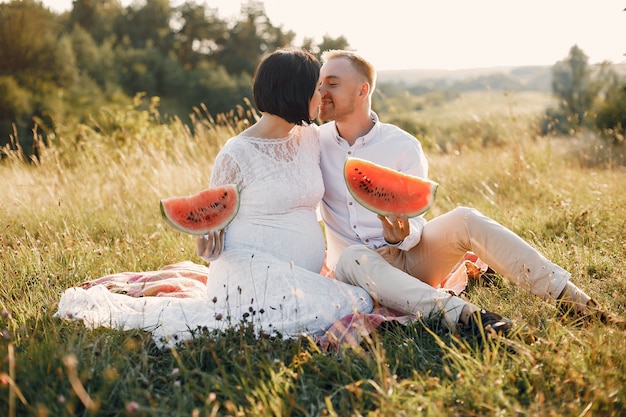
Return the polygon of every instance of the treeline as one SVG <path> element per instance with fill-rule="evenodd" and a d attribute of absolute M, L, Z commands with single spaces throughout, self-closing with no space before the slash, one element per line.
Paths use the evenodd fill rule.
<path fill-rule="evenodd" d="M 137 107 L 136 94 L 144 94 L 152 100 L 144 100 L 149 109 L 158 104 L 158 117 L 176 116 L 184 121 L 200 107 L 203 113 L 215 115 L 246 105 L 245 99 L 251 97 L 251 80 L 254 69 L 263 55 L 279 47 L 299 46 L 318 54 L 327 49 L 350 47 L 346 39 L 326 37 L 317 45 L 312 38 L 304 38 L 302 45 L 294 45 L 295 33 L 274 25 L 266 14 L 263 3 L 251 0 L 243 4 L 239 17 L 225 20 L 219 17 L 219 10 L 193 0 L 172 7 L 169 0 L 147 0 L 123 7 L 118 0 L 74 0 L 72 9 L 62 14 L 54 13 L 35 0 L 13 0 L 0 4 L 0 148 L 6 145 L 32 153 L 34 135 L 52 142 L 66 131 L 75 131 L 78 124 L 88 122 L 90 127 L 98 129 L 98 114 L 113 114 L 127 106 Z M 624 142 L 626 123 L 626 84 L 609 63 L 590 67 L 586 54 L 574 45 L 568 56 L 550 68 L 519 68 L 508 74 L 493 74 L 453 81 L 448 79 L 412 81 L 402 77 L 380 81 L 374 105 L 384 111 L 381 99 L 395 97 L 428 97 L 420 105 L 436 106 L 440 102 L 453 99 L 463 92 L 488 89 L 492 91 L 549 90 L 558 98 L 558 107 L 548 110 L 541 127 L 542 133 L 570 134 L 581 128 L 594 128 L 615 142 Z"/>
<path fill-rule="evenodd" d="M 51 136 L 62 124 L 69 125 L 85 121 L 104 107 L 129 105 L 137 92 L 159 97 L 159 114 L 186 117 L 201 103 L 210 114 L 226 112 L 243 103 L 244 97 L 251 97 L 251 78 L 256 65 L 264 54 L 279 47 L 294 46 L 295 33 L 274 25 L 266 14 L 262 1 L 253 1 L 243 4 L 239 18 L 228 20 L 220 18 L 216 7 L 189 1 L 173 8 L 168 0 L 147 0 L 124 8 L 118 0 L 74 0 L 71 11 L 58 15 L 34 0 L 13 0 L 0 5 L 0 146 L 8 144 L 10 137 L 18 138 L 26 151 L 31 140 L 33 126 L 37 126 L 40 134 Z M 325 37 L 319 45 L 311 38 L 305 38 L 301 46 L 315 53 L 328 49 L 349 47 L 346 38 Z"/>

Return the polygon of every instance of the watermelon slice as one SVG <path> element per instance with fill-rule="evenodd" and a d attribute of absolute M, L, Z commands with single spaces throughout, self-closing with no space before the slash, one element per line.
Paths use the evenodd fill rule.
<path fill-rule="evenodd" d="M 201 235 L 224 229 L 235 217 L 238 213 L 240 201 L 239 191 L 236 185 L 231 184 L 207 189 L 197 194 L 189 196 L 177 196 L 160 200 L 161 213 L 170 225 L 182 232 L 194 235 Z"/>
<path fill-rule="evenodd" d="M 427 211 L 433 203 L 438 186 L 435 182 L 399 172 L 364 159 L 348 157 L 344 166 L 344 176 L 348 189 L 356 201 L 371 211 L 384 216 L 401 216 L 416 217 Z"/>

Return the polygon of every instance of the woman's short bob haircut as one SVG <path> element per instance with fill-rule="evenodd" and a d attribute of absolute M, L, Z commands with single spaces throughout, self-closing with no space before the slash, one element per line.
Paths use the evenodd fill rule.
<path fill-rule="evenodd" d="M 257 68 L 254 76 L 253 91 L 255 105 L 259 111 L 279 116 L 289 122 L 299 125 L 306 123 L 311 123 L 309 105 L 319 81 L 320 64 L 313 54 L 306 51 L 297 49 L 278 49 L 263 59 Z"/>

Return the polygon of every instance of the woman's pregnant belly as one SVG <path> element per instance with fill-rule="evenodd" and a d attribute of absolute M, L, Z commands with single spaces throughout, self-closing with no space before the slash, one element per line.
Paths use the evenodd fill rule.
<path fill-rule="evenodd" d="M 317 220 L 315 212 L 302 210 L 279 215 L 265 216 L 261 219 L 248 218 L 238 215 L 228 228 L 225 238 L 225 250 L 234 249 L 243 249 L 266 252 L 285 262 L 290 262 L 314 272 L 319 272 L 323 265 L 325 250 L 325 243 L 321 227 Z"/>

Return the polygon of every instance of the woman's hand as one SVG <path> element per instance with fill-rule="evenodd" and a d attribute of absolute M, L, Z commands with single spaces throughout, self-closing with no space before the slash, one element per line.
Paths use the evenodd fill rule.
<path fill-rule="evenodd" d="M 224 242 L 224 230 L 216 232 L 211 232 L 197 238 L 196 246 L 197 252 L 200 258 L 207 262 L 211 262 L 217 260 L 220 256 L 223 250 Z"/>
<path fill-rule="evenodd" d="M 398 245 L 403 242 L 406 237 L 410 234 L 410 224 L 407 216 L 393 216 L 387 217 L 380 215 L 377 216 L 381 221 L 383 229 L 383 236 L 386 242 L 391 245 Z"/>

